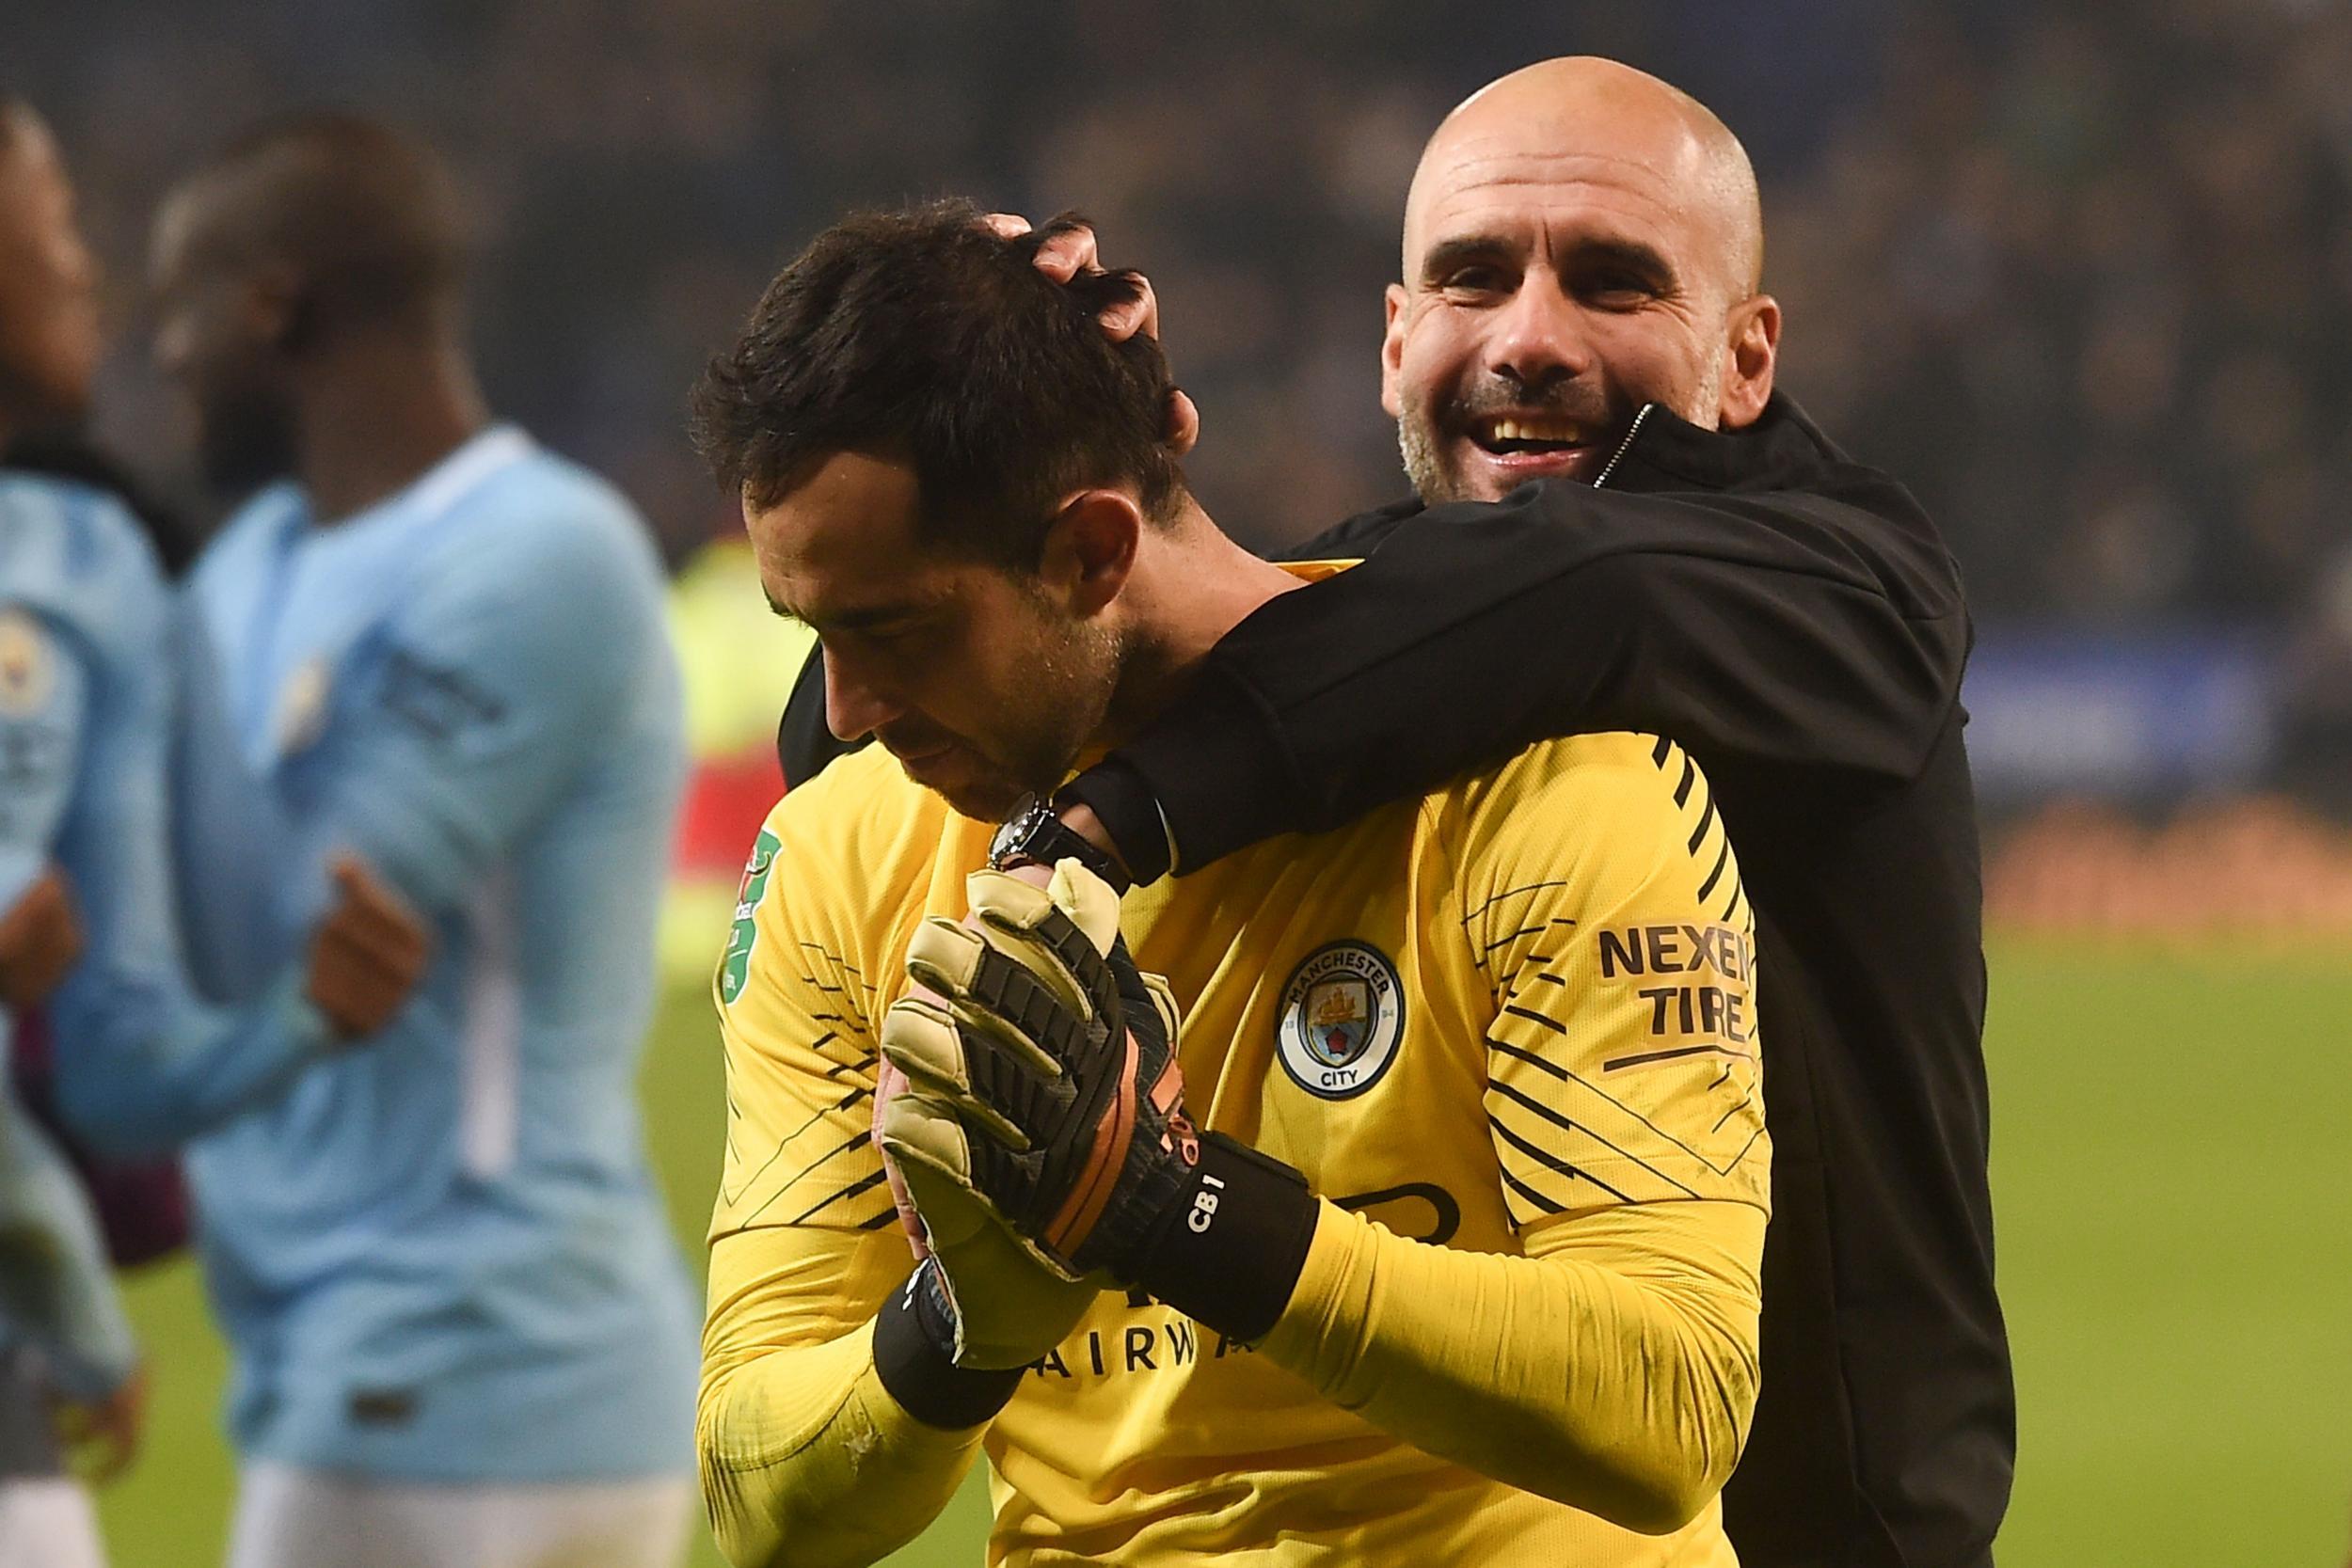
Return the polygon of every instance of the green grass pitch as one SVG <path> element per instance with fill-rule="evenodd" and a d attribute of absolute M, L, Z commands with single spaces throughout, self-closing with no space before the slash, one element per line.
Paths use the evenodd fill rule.
<path fill-rule="evenodd" d="M 2352 1528 L 2352 1095 L 2345 1090 L 2352 959 L 2218 952 L 2195 957 L 1996 943 L 1990 1037 L 2001 1272 L 2016 1353 L 2022 1405 L 2019 1484 L 1999 1555 L 2005 1568 L 2343 1562 Z M 132 1307 L 155 1364 L 155 1404 L 147 1454 L 135 1474 L 104 1497 L 103 1512 L 117 1568 L 210 1568 L 220 1561 L 233 1475 L 215 1418 L 223 1361 L 189 1267 L 181 1262 L 134 1283 Z M 704 994 L 681 990 L 664 1006 L 644 1072 L 649 1132 L 683 1242 L 697 1249 L 718 1160 L 720 1066 Z M 977 1565 L 986 1503 L 977 1477 L 950 1514 L 898 1562 Z M 697 1528 L 694 1568 L 721 1562 Z"/>

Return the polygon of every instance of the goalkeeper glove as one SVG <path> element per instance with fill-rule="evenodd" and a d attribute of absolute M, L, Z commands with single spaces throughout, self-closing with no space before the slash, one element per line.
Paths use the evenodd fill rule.
<path fill-rule="evenodd" d="M 1270 1328 L 1288 1300 L 1311 1243 L 1319 1206 L 1298 1172 L 1221 1134 L 1198 1135 L 1185 1111 L 1177 1057 L 1178 1012 L 1164 981 L 1139 972 L 1118 934 L 1117 895 L 1075 860 L 1061 861 L 1047 890 L 993 870 L 969 879 L 973 916 L 961 926 L 933 916 L 912 940 L 908 973 L 945 1000 L 945 1006 L 914 997 L 898 1004 L 882 1049 L 919 1090 L 884 1115 L 883 1142 L 912 1186 L 917 1165 L 933 1180 L 968 1191 L 1009 1226 L 1037 1259 L 1072 1279 L 1102 1275 L 1120 1286 L 1136 1286 L 1232 1338 L 1254 1339 Z"/>
<path fill-rule="evenodd" d="M 995 1211 L 968 1185 L 943 1175 L 966 1162 L 965 1134 L 946 1104 L 929 1102 L 919 1087 L 902 1086 L 881 1105 L 877 1123 L 885 1152 L 897 1168 L 921 1224 L 930 1256 L 916 1269 L 904 1307 L 912 1309 L 932 1341 L 961 1369 L 1023 1369 L 1053 1350 L 1073 1328 L 1108 1280 L 1073 1280 L 1039 1260 Z M 893 1006 L 884 1019 L 882 1041 L 929 1025 L 922 1000 L 912 997 Z"/>

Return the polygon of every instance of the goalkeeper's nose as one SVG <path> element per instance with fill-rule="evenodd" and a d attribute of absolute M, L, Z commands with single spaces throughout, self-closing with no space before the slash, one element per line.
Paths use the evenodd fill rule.
<path fill-rule="evenodd" d="M 825 701 L 828 728 L 836 739 L 852 742 L 905 717 L 906 705 L 860 674 L 848 660 L 827 650 L 825 665 Z"/>

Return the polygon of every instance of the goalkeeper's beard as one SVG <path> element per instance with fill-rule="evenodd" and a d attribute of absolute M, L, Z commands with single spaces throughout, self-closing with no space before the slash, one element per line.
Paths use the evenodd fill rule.
<path fill-rule="evenodd" d="M 984 821 L 1004 821 L 1027 795 L 1047 796 L 1070 777 L 1079 757 L 1100 736 L 1110 709 L 1122 664 L 1122 640 L 1110 629 L 1080 623 L 1059 637 L 1044 638 L 1024 662 L 1029 674 L 1016 697 L 1004 703 L 986 737 L 951 736 L 964 764 L 961 777 L 925 779 L 910 768 L 909 774 L 945 799 L 960 815 Z"/>

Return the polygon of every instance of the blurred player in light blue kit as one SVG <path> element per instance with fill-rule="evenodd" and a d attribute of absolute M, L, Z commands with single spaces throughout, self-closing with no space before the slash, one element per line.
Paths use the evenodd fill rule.
<path fill-rule="evenodd" d="M 355 860 L 338 860 L 339 895 L 316 933 L 249 1006 L 203 1008 L 187 993 L 174 927 L 165 811 L 173 608 L 144 531 L 110 494 L 44 475 L 0 468 L 0 1056 L 23 1007 L 46 1000 L 56 1033 L 56 1085 L 69 1112 L 98 1140 L 151 1146 L 193 1138 L 277 1096 L 309 1066 L 381 1025 L 415 984 L 426 938 Z M 53 1386 L 109 1449 L 103 1465 L 119 1468 L 136 1437 L 142 1384 L 99 1237 L 75 1178 L 46 1135 L 11 1099 L 0 1099 L 1 1319 L 44 1355 L 36 1381 L 12 1375 L 0 1437 L 0 1563 L 61 1568 L 100 1560 L 95 1525 L 40 1422 L 40 1383 Z M 71 423 L 84 412 L 100 352 L 93 265 L 74 222 L 71 189 L 46 126 L 24 105 L 0 101 L 0 446 L 27 431 Z M 4 1332 L 14 1373 L 25 1365 Z"/>
<path fill-rule="evenodd" d="M 233 1568 L 533 1568 L 553 1563 L 659 1568 L 682 1557 L 690 1505 L 697 1313 L 644 1159 L 633 1079 L 653 1001 L 655 925 L 685 760 L 659 564 L 640 518 L 610 487 L 488 418 L 461 339 L 459 231 L 443 175 L 426 151 L 370 121 L 315 114 L 258 130 L 179 186 L 159 215 L 152 256 L 160 362 L 191 397 L 209 479 L 226 493 L 255 493 L 210 545 L 194 572 L 177 817 L 193 970 L 217 997 L 260 995 L 330 898 L 329 858 L 354 850 L 430 921 L 436 953 L 417 998 L 370 1049 L 344 1055 L 190 1151 L 213 1301 L 236 1353 L 230 1420 L 244 1465 Z"/>
<path fill-rule="evenodd" d="M 109 1416 L 118 1450 L 127 1453 L 138 1433 L 138 1354 L 110 1275 L 104 1243 L 87 1197 L 59 1149 L 17 1101 L 0 1071 L 0 1356 L 8 1367 L 0 1394 L 0 1568 L 92 1568 L 102 1560 L 94 1514 L 85 1493 L 66 1472 L 41 1407 L 46 1389 Z M 50 621 L 35 599 L 24 548 L 47 530 L 23 515 L 25 499 L 47 500 L 47 486 L 0 469 L 0 1067 L 5 1065 L 18 1011 L 46 1000 L 75 961 L 83 941 L 62 877 L 49 862 L 72 784 L 71 735 Z M 72 415 L 85 399 L 101 351 L 92 266 L 72 217 L 72 196 L 46 129 L 24 106 L 0 99 L 0 448 L 10 444 L 22 427 Z"/>

